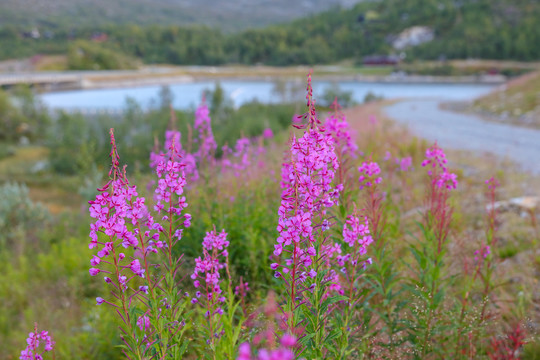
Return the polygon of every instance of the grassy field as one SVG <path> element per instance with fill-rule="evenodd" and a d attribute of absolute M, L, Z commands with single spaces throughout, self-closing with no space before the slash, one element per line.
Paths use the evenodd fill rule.
<path fill-rule="evenodd" d="M 10 251 L 0 251 L 8 265 L 0 281 L 0 343 L 7 344 L 0 349 L 0 357 L 10 359 L 24 346 L 24 336 L 36 321 L 55 336 L 58 358 L 84 359 L 89 358 L 117 359 L 123 357 L 109 344 L 120 344 L 112 309 L 95 306 L 95 297 L 107 295 L 107 290 L 87 275 L 90 256 L 87 237 L 89 217 L 77 192 L 78 176 L 69 177 L 52 174 L 46 169 L 36 173 L 33 167 L 49 155 L 43 147 L 16 147 L 14 155 L 0 159 L 0 172 L 5 179 L 28 183 L 30 199 L 43 203 L 57 217 L 54 227 L 42 225 L 42 232 L 28 236 L 24 246 L 39 250 L 25 254 L 20 246 L 14 248 L 22 255 L 9 257 Z M 190 184 L 186 191 L 189 213 L 193 216 L 192 227 L 186 230 L 178 250 L 186 255 L 181 273 L 189 276 L 195 258 L 200 255 L 201 240 L 213 224 L 229 232 L 231 271 L 234 279 L 241 275 L 250 285 L 248 312 L 265 304 L 269 288 L 278 288 L 269 269 L 276 231 L 280 170 L 289 130 L 266 142 L 264 155 L 244 170 L 241 177 L 231 174 L 219 176 L 220 168 L 201 173 L 201 179 Z M 421 166 L 428 143 L 383 116 L 381 109 L 385 101 L 344 110 L 360 154 L 345 165 L 345 178 L 351 183 L 343 202 L 365 207 L 365 193 L 358 191 L 358 165 L 363 161 L 377 161 L 381 168 L 385 225 L 384 236 L 388 252 L 383 256 L 373 247 L 368 254 L 387 264 L 398 280 L 399 298 L 409 303 L 411 307 L 399 308 L 395 298 L 387 300 L 400 321 L 414 321 L 413 310 L 422 301 L 411 297 L 405 285 L 415 274 L 415 261 L 409 247 L 423 243 L 421 229 L 426 203 L 427 170 Z M 538 327 L 540 323 L 540 297 L 537 291 L 540 256 L 537 249 L 540 238 L 537 222 L 538 208 L 529 212 L 513 209 L 498 213 L 496 241 L 493 246 L 493 288 L 490 292 L 486 319 L 476 336 L 483 337 L 474 346 L 479 358 L 487 358 L 491 339 L 506 338 L 518 321 L 525 330 L 527 344 L 519 349 L 522 359 L 534 359 L 538 349 Z M 449 167 L 459 178 L 459 187 L 449 200 L 454 210 L 445 257 L 444 277 L 445 300 L 438 313 L 445 324 L 455 326 L 455 306 L 459 306 L 465 279 L 469 276 L 474 253 L 486 239 L 486 180 L 494 175 L 500 182 L 496 200 L 508 200 L 516 197 L 537 195 L 540 179 L 519 172 L 516 167 L 498 158 L 445 149 Z M 384 357 L 388 349 L 378 347 L 387 341 L 381 318 L 374 314 L 365 329 L 366 338 L 355 338 L 353 358 L 360 358 L 363 351 Z M 197 344 L 203 340 L 196 326 L 187 329 L 191 344 L 188 358 L 200 358 L 206 348 Z M 130 179 L 149 200 L 152 192 L 144 187 L 152 177 L 147 174 L 129 174 Z M 396 345 L 404 358 L 414 358 L 405 329 L 397 334 L 404 343 Z M 471 300 L 477 310 L 482 307 L 482 288 L 477 284 L 471 288 Z M 394 159 L 411 156 L 412 168 L 402 172 Z M 190 316 L 194 321 L 203 321 L 202 312 L 194 307 Z M 374 294 L 373 307 L 382 311 L 380 298 L 386 295 Z M 256 329 L 241 332 L 242 341 L 248 341 Z M 187 291 L 194 292 L 190 280 L 181 282 Z M 376 266 L 368 268 L 368 273 L 375 276 L 379 270 Z M 464 325 L 469 326 L 475 322 L 473 312 Z M 368 309 L 360 308 L 358 314 L 369 315 Z M 126 148 L 119 148 L 120 156 L 130 151 Z M 297 136 L 303 131 L 294 130 Z"/>

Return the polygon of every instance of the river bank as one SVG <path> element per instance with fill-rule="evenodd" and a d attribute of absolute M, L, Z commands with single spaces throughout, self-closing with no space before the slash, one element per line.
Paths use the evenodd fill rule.
<path fill-rule="evenodd" d="M 536 174 L 540 174 L 540 130 L 528 129 L 512 125 L 490 122 L 472 114 L 458 113 L 447 110 L 442 107 L 443 100 L 437 99 L 410 99 L 397 102 L 383 108 L 384 114 L 393 120 L 404 125 L 411 130 L 414 134 L 432 141 L 437 141 L 442 147 L 470 151 L 482 154 L 491 153 L 502 159 L 510 160 L 520 165 L 523 170 Z"/>
<path fill-rule="evenodd" d="M 249 67 L 238 66 L 216 67 L 191 66 L 179 67 L 153 66 L 134 70 L 88 71 L 36 72 L 21 72 L 0 74 L 0 86 L 8 87 L 20 84 L 29 84 L 37 87 L 43 92 L 49 92 L 71 90 L 126 88 L 150 86 L 159 86 L 193 82 L 229 80 L 234 81 L 267 81 L 276 82 L 283 81 L 304 83 L 306 74 L 312 69 L 306 66 L 288 67 L 253 66 Z M 400 84 L 503 84 L 508 79 L 502 75 L 440 76 L 408 75 L 402 72 L 393 72 L 390 68 L 374 67 L 355 68 L 335 66 L 314 66 L 313 71 L 313 80 L 335 82 L 354 82 Z"/>

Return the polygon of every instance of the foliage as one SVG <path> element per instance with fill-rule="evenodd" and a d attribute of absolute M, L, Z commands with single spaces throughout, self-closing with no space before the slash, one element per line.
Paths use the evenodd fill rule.
<path fill-rule="evenodd" d="M 0 139 L 4 142 L 14 142 L 24 137 L 31 140 L 39 139 L 49 124 L 50 120 L 48 115 L 44 107 L 29 88 L 23 87 L 18 87 L 10 92 L 6 92 L 0 89 Z"/>
<path fill-rule="evenodd" d="M 82 40 L 78 40 L 78 41 L 71 43 L 68 50 L 68 68 L 71 70 L 109 70 L 132 69 L 136 69 L 136 62 L 132 59 L 118 51 L 114 51 L 103 47 L 97 44 Z"/>
<path fill-rule="evenodd" d="M 14 183 L 7 183 L 0 186 L 0 197 L 2 200 L 0 203 L 0 251 L 12 251 L 17 254 L 21 254 L 30 251 L 35 251 L 40 249 L 39 239 L 38 234 L 40 227 L 46 225 L 50 220 L 50 215 L 46 208 L 40 204 L 35 204 L 30 200 L 27 186 Z"/>
<path fill-rule="evenodd" d="M 405 132 L 375 118 L 357 123 L 348 120 L 335 103 L 327 119 L 318 118 L 311 102 L 306 115 L 310 128 L 301 123 L 303 116 L 294 116 L 295 129 L 287 146 L 295 152 L 282 157 L 287 133 L 283 130 L 295 107 L 253 104 L 237 111 L 225 108 L 223 118 L 211 122 L 205 104 L 197 110 L 192 135 L 180 140 L 178 130 L 188 134 L 192 115 L 160 109 L 145 114 L 132 103 L 129 118 L 134 129 L 114 118 L 129 133 L 116 139 L 121 155 L 133 147 L 136 166 L 122 168 L 115 146 L 112 153 L 113 169 L 92 206 L 91 246 L 99 249 L 88 249 L 88 220 L 77 216 L 77 209 L 58 217 L 54 230 L 39 220 L 41 248 L 18 255 L 8 248 L 0 254 L 5 270 L 0 276 L 0 323 L 1 357 L 9 357 L 24 348 L 24 338 L 36 321 L 54 337 L 58 358 L 119 358 L 122 349 L 137 359 L 168 353 L 170 357 L 260 360 L 270 353 L 279 358 L 451 358 L 460 359 L 496 356 L 507 347 L 519 355 L 526 340 L 520 327 L 525 316 L 538 320 L 530 310 L 529 292 L 520 281 L 507 281 L 513 276 L 500 257 L 499 219 L 493 205 L 497 197 L 495 179 L 488 180 L 488 210 L 477 195 L 486 184 L 471 177 L 462 177 L 456 190 L 455 162 L 447 166 L 443 151 L 406 136 Z M 71 130 L 65 114 L 66 149 L 82 154 L 73 171 L 84 179 L 84 172 L 107 173 L 107 169 L 90 166 L 96 152 L 105 157 L 111 153 L 109 141 L 84 151 L 85 139 L 75 142 L 77 125 L 90 133 L 97 124 L 80 117 Z M 249 123 L 250 117 L 257 126 L 266 127 L 266 115 L 278 136 L 272 138 L 253 126 L 249 138 L 238 129 L 223 136 L 222 130 Z M 154 147 L 150 161 L 159 178 L 146 172 L 152 138 L 143 132 L 155 132 L 159 143 L 165 133 L 165 146 Z M 303 217 L 297 245 L 284 239 L 295 234 L 297 215 L 305 216 L 313 204 L 310 222 Z M 220 153 L 205 145 L 210 138 L 220 145 L 231 144 Z M 116 241 L 115 255 L 105 254 L 109 240 Z M 187 162 L 188 155 L 194 156 L 198 179 Z M 160 126 L 149 125 L 148 116 L 160 116 Z M 521 261 L 520 274 L 529 271 L 528 261 Z M 284 162 L 284 177 L 279 182 L 279 164 Z M 291 284 L 292 272 L 305 280 Z M 133 184 L 146 184 L 151 179 L 156 183 L 134 189 Z M 294 246 L 305 252 L 295 259 Z M 440 167 L 421 167 L 429 164 L 436 159 Z M 213 225 L 227 234 L 212 233 Z M 523 218 L 518 227 L 530 229 Z M 294 272 L 293 263 L 307 272 Z M 131 288 L 123 293 L 122 280 Z M 190 216 L 177 208 L 187 206 Z M 510 310 L 505 303 L 520 303 Z M 202 269 L 204 259 L 213 266 Z M 205 293 L 210 302 L 198 300 Z M 175 226 L 188 227 L 177 233 Z M 361 130 L 356 137 L 352 127 Z M 105 233 L 95 233 L 100 226 Z"/>
<path fill-rule="evenodd" d="M 345 59 L 361 60 L 363 56 L 377 54 L 389 54 L 394 51 L 388 42 L 404 30 L 413 26 L 428 26 L 435 30 L 435 40 L 406 50 L 407 59 L 461 59 L 468 58 L 534 60 L 540 56 L 540 31 L 536 25 L 540 12 L 539 2 L 528 0 L 480 0 L 476 1 L 430 0 L 386 0 L 360 2 L 348 9 L 334 8 L 325 12 L 282 24 L 225 35 L 216 29 L 200 26 L 181 27 L 174 25 L 163 26 L 153 25 L 145 26 L 108 24 L 100 26 L 82 26 L 73 31 L 72 25 L 51 28 L 55 35 L 53 39 L 27 39 L 20 37 L 25 28 L 8 25 L 0 29 L 0 37 L 7 51 L 0 56 L 4 58 L 27 56 L 36 52 L 51 54 L 67 53 L 69 40 L 76 39 L 69 52 L 73 62 L 72 68 L 121 68 L 134 66 L 122 54 L 150 63 L 213 65 L 228 63 L 283 65 L 332 63 Z M 107 34 L 108 40 L 98 44 L 88 42 L 96 32 Z M 90 58 L 80 58 L 77 48 L 94 56 Z M 443 66 L 435 70 L 441 73 L 452 72 L 451 68 Z"/>

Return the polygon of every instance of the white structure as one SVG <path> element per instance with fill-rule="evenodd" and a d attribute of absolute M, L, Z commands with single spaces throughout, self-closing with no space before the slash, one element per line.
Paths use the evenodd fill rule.
<path fill-rule="evenodd" d="M 402 50 L 408 47 L 415 46 L 434 40 L 434 32 L 431 28 L 424 26 L 415 26 L 406 29 L 402 31 L 392 43 L 393 48 L 397 50 Z"/>

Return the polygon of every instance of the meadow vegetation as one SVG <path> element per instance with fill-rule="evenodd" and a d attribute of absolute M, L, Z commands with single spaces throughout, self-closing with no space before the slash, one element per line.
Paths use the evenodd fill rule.
<path fill-rule="evenodd" d="M 136 103 L 129 102 L 124 116 L 114 118 L 38 113 L 49 124 L 47 133 L 30 131 L 42 122 L 32 122 L 28 132 L 31 145 L 21 145 L 22 134 L 9 132 L 9 151 L 0 161 L 3 171 L 0 208 L 0 254 L 5 268 L 0 277 L 0 358 L 17 358 L 22 349 L 32 352 L 37 340 L 45 358 L 53 346 L 56 358 L 134 358 L 284 359 L 289 358 L 375 358 L 534 359 L 538 348 L 538 275 L 540 260 L 536 247 L 539 237 L 535 214 L 495 211 L 494 201 L 523 194 L 533 183 L 506 165 L 474 155 L 450 152 L 416 138 L 378 114 L 377 103 L 342 112 L 337 105 L 318 113 L 308 85 L 308 109 L 292 104 L 268 106 L 254 103 L 235 110 L 211 96 L 194 113 L 171 111 L 167 95 L 155 109 L 144 113 Z M 17 115 L 25 108 L 19 101 L 9 108 L 10 119 L 34 119 Z"/>

